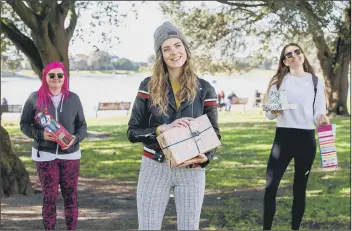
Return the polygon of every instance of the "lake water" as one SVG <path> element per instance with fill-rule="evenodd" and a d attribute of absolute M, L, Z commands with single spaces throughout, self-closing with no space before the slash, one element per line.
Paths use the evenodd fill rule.
<path fill-rule="evenodd" d="M 72 75 L 70 82 L 70 90 L 78 94 L 81 100 L 87 118 L 96 116 L 96 109 L 98 102 L 128 101 L 133 102 L 137 93 L 140 82 L 149 75 L 143 74 L 136 74 L 132 75 L 110 75 L 92 76 Z M 207 80 L 215 87 L 217 91 L 223 89 L 226 95 L 232 91 L 240 97 L 249 97 L 248 105 L 252 105 L 255 88 L 261 92 L 265 91 L 272 72 L 268 72 L 264 75 L 259 75 L 253 72 L 242 75 L 234 77 L 218 76 L 214 77 L 209 75 L 201 77 Z M 9 104 L 24 104 L 30 93 L 39 89 L 41 83 L 38 78 L 22 76 L 1 76 L 1 98 L 6 97 Z M 111 116 L 125 114 L 127 112 L 117 112 L 111 111 L 109 112 L 99 112 L 98 116 Z M 20 115 L 5 113 L 2 117 L 6 120 L 11 119 L 18 119 Z"/>

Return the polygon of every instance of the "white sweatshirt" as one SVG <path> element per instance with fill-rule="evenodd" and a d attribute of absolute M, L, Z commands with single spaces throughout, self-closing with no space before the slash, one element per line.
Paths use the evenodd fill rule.
<path fill-rule="evenodd" d="M 307 73 L 303 76 L 298 77 L 291 75 L 289 72 L 284 78 L 282 83 L 280 87 L 281 90 L 286 90 L 288 95 L 288 104 L 296 104 L 296 109 L 285 110 L 278 114 L 280 115 L 275 115 L 270 112 L 266 112 L 266 117 L 271 120 L 278 118 L 276 123 L 277 127 L 293 128 L 302 129 L 316 129 L 314 124 L 318 124 L 316 119 L 318 115 L 322 114 L 325 115 L 326 113 L 326 100 L 325 98 L 323 81 L 319 79 L 318 80 L 316 97 L 314 107 L 314 116 L 313 113 L 314 87 L 311 74 Z M 276 84 L 270 87 L 270 91 L 276 90 Z"/>

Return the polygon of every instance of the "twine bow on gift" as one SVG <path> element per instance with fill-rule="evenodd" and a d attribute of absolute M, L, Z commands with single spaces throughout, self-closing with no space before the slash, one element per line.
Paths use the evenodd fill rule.
<path fill-rule="evenodd" d="M 190 125 L 189 127 L 190 133 L 192 138 L 200 137 L 199 138 L 198 140 L 195 139 L 194 139 L 198 152 L 199 154 L 200 152 L 200 150 L 198 145 L 197 142 L 199 140 L 201 140 L 200 134 L 202 133 L 198 131 L 192 131 Z M 206 130 L 202 131 L 203 132 Z"/>
<path fill-rule="evenodd" d="M 193 138 L 199 137 L 198 141 L 199 140 L 202 138 L 200 138 L 200 134 L 213 127 L 211 126 L 210 126 L 202 131 L 192 131 L 190 126 L 188 126 L 190 131 L 191 136 L 190 137 L 183 140 L 177 142 L 173 144 L 170 144 L 170 145 L 163 148 L 162 149 L 162 150 L 170 147 L 177 144 Z M 198 151 L 200 154 L 200 150 L 196 139 L 194 139 L 194 141 L 196 145 Z"/>
<path fill-rule="evenodd" d="M 201 132 L 197 131 L 192 131 L 190 127 L 189 127 L 191 132 L 191 136 L 194 137 L 198 136 L 202 133 Z"/>

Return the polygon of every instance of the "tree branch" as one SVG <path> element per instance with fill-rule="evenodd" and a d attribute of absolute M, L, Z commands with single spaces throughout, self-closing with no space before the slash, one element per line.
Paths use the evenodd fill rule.
<path fill-rule="evenodd" d="M 308 2 L 304 1 L 303 0 L 301 8 L 302 10 L 306 15 L 308 23 L 308 26 L 313 36 L 313 39 L 319 51 L 319 52 L 323 53 L 323 56 L 327 56 L 326 57 L 331 55 L 331 51 L 327 44 L 325 39 L 324 37 L 324 33 L 320 26 L 318 22 L 320 21 L 318 17 L 314 14 L 312 6 Z"/>
<path fill-rule="evenodd" d="M 29 5 L 33 12 L 39 15 L 40 15 L 40 13 L 42 9 L 41 4 L 40 5 L 39 1 L 35 1 L 33 0 L 31 1 L 27 1 L 28 6 Z"/>
<path fill-rule="evenodd" d="M 18 49 L 22 51 L 33 65 L 36 68 L 33 68 L 36 73 L 42 73 L 41 72 L 43 68 L 42 60 L 37 48 L 31 39 L 19 31 L 11 20 L 5 18 L 1 18 L 1 26 L 2 32 L 7 38 L 11 40 L 16 47 Z"/>
<path fill-rule="evenodd" d="M 246 12 L 251 16 L 255 17 L 257 14 L 258 13 L 254 12 L 253 11 L 246 8 L 239 7 L 233 8 L 232 8 L 228 11 L 232 13 L 238 11 L 244 11 Z"/>
<path fill-rule="evenodd" d="M 73 1 L 71 1 L 71 5 L 70 9 L 71 13 L 71 18 L 69 26 L 66 30 L 66 32 L 68 36 L 68 41 L 70 41 L 72 37 L 75 30 L 75 29 L 77 22 L 78 17 L 76 11 L 75 6 L 75 2 Z"/>
<path fill-rule="evenodd" d="M 217 1 L 223 4 L 226 4 L 231 6 L 242 7 L 252 7 L 267 6 L 267 3 L 250 4 L 249 4 L 234 2 L 232 2 L 224 0 L 219 0 Z"/>
<path fill-rule="evenodd" d="M 37 18 L 36 16 L 31 9 L 26 6 L 23 1 L 19 0 L 7 0 L 7 3 L 11 6 L 14 11 L 29 28 L 36 33 L 39 33 L 39 30 Z"/>
<path fill-rule="evenodd" d="M 73 1 L 69 0 L 63 0 L 60 5 L 61 11 L 62 14 L 65 19 L 67 15 L 70 8 L 71 2 Z"/>

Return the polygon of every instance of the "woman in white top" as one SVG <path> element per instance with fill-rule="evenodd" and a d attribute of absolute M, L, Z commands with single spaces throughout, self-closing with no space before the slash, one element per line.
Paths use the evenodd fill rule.
<path fill-rule="evenodd" d="M 284 173 L 293 157 L 295 170 L 293 188 L 293 198 L 291 228 L 295 231 L 299 229 L 305 208 L 306 188 L 309 175 L 316 153 L 315 124 L 321 125 L 330 124 L 329 120 L 326 114 L 326 102 L 324 92 L 324 87 L 322 81 L 318 81 L 312 68 L 299 45 L 291 43 L 284 47 L 280 55 L 279 66 L 276 73 L 271 80 L 267 92 L 268 96 L 270 91 L 279 90 L 286 90 L 288 97 L 288 103 L 294 105 L 293 109 L 281 111 L 271 111 L 266 113 L 267 118 L 271 120 L 277 118 L 277 125 L 275 137 L 270 156 L 267 164 L 266 183 L 264 199 L 264 219 L 263 230 L 270 230 L 276 209 L 276 196 L 279 184 Z"/>

